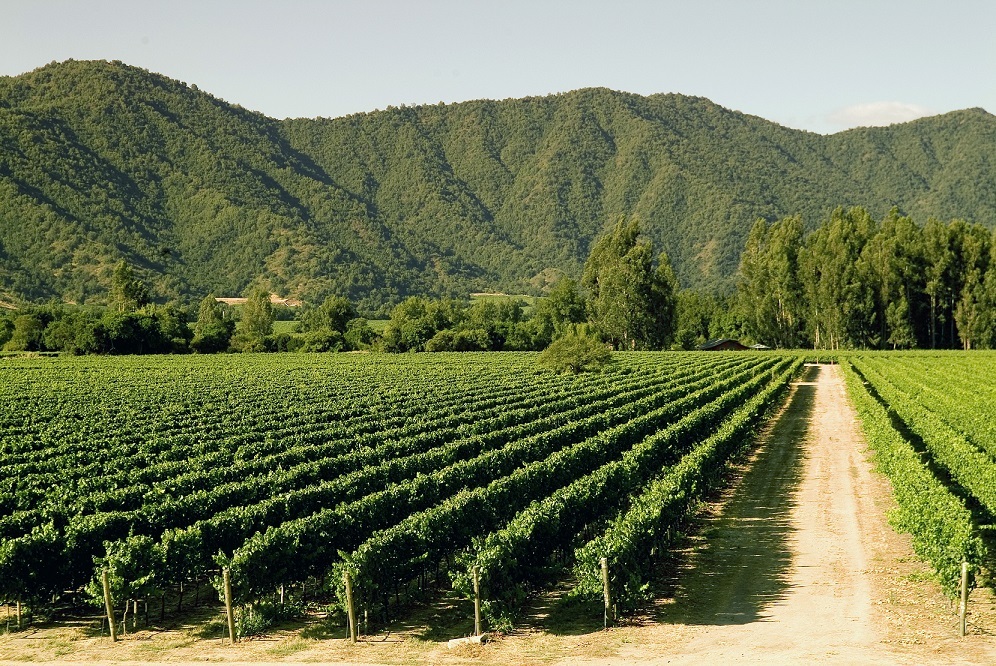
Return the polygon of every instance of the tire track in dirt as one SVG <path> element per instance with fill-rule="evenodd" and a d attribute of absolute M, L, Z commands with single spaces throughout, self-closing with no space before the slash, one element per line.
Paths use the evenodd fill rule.
<path fill-rule="evenodd" d="M 883 648 L 873 625 L 872 596 L 868 568 L 866 515 L 875 514 L 870 466 L 863 453 L 864 445 L 837 366 L 808 366 L 802 380 L 795 385 L 787 407 L 778 419 L 732 497 L 705 529 L 705 546 L 697 552 L 682 580 L 675 604 L 665 612 L 665 621 L 687 625 L 692 629 L 690 639 L 668 656 L 667 663 L 714 663 L 726 660 L 760 663 L 897 663 Z"/>

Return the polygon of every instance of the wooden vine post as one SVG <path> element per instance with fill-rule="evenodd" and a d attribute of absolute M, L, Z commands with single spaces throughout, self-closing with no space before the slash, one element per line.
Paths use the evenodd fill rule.
<path fill-rule="evenodd" d="M 474 604 L 475 622 L 474 636 L 481 636 L 481 606 L 479 582 L 479 566 L 475 565 L 473 568 L 473 581 L 475 600 Z"/>
<path fill-rule="evenodd" d="M 611 599 L 607 558 L 600 558 L 601 568 L 601 574 L 603 585 L 604 606 L 603 627 L 607 629 L 611 623 Z"/>
<path fill-rule="evenodd" d="M 227 620 L 230 637 L 230 644 L 234 645 L 236 641 L 234 613 L 233 609 L 231 581 L 230 576 L 230 572 L 228 568 L 223 568 L 223 580 Z"/>
<path fill-rule="evenodd" d="M 344 574 L 344 580 L 346 596 L 348 624 L 349 639 L 354 645 L 357 641 L 357 630 L 351 578 L 347 570 Z"/>
<path fill-rule="evenodd" d="M 959 610 L 960 620 L 960 636 L 964 637 L 967 632 L 967 613 L 968 591 L 968 568 L 969 566 L 967 562 L 963 562 L 961 567 L 960 606 Z"/>
<path fill-rule="evenodd" d="M 105 606 L 110 630 L 111 642 L 117 642 L 117 631 L 114 613 L 113 602 L 110 589 L 108 573 L 107 569 L 103 569 L 101 574 Z"/>

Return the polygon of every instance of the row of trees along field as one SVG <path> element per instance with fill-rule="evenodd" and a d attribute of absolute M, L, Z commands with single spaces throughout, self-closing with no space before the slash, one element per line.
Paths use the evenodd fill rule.
<path fill-rule="evenodd" d="M 981 225 L 958 220 L 946 223 L 930 218 L 922 228 L 894 208 L 881 222 L 875 220 L 863 208 L 836 209 L 828 220 L 807 236 L 800 217 L 785 218 L 770 224 L 759 220 L 751 230 L 741 259 L 739 284 L 733 300 L 744 334 L 754 340 L 778 347 L 853 348 L 996 348 L 996 243 L 991 232 Z"/>
<path fill-rule="evenodd" d="M 303 350 L 308 351 L 335 351 L 368 348 L 376 337 L 366 320 L 358 316 L 355 308 L 347 299 L 331 297 L 318 307 L 304 309 L 299 315 L 295 334 L 284 332 L 274 333 L 274 321 L 292 316 L 289 307 L 274 306 L 266 289 L 250 288 L 243 306 L 232 307 L 210 295 L 202 298 L 194 318 L 188 309 L 176 303 L 152 304 L 148 290 L 129 265 L 122 261 L 115 269 L 109 301 L 106 307 L 75 307 L 58 304 L 26 307 L 0 316 L 0 346 L 7 351 L 65 352 L 71 354 L 97 354 L 200 353 Z"/>
<path fill-rule="evenodd" d="M 652 242 L 641 236 L 639 220 L 620 218 L 611 231 L 594 243 L 579 282 L 565 275 L 528 313 L 516 298 L 484 299 L 472 302 L 411 297 L 394 307 L 382 336 L 378 337 L 349 300 L 340 296 L 295 311 L 272 306 L 264 289 L 250 289 L 247 304 L 234 310 L 208 295 L 200 304 L 196 319 L 179 304 L 152 305 L 148 291 L 125 262 L 117 267 L 107 308 L 31 307 L 0 317 L 0 343 L 8 351 L 63 351 L 73 353 L 158 353 L 240 351 L 332 351 L 373 348 L 391 352 L 541 350 L 569 331 L 579 330 L 618 349 L 690 349 L 710 338 L 733 337 L 783 348 L 996 348 L 996 242 L 985 227 L 960 220 L 943 222 L 930 218 L 923 227 L 894 209 L 879 222 L 863 208 L 840 209 L 807 236 L 800 216 L 754 223 L 742 254 L 736 291 L 728 295 L 681 291 L 666 255 L 655 256 Z M 277 317 L 298 319 L 293 332 L 272 330 Z"/>
<path fill-rule="evenodd" d="M 666 349 L 672 342 L 675 325 L 678 284 L 666 254 L 654 258 L 653 242 L 640 237 L 639 221 L 620 218 L 611 232 L 596 242 L 586 263 L 580 284 L 569 277 L 560 278 L 547 297 L 538 301 L 530 317 L 526 318 L 519 302 L 514 300 L 478 301 L 468 308 L 456 301 L 432 301 L 415 297 L 406 300 L 393 310 L 381 344 L 386 351 L 442 351 L 537 350 L 545 348 L 569 331 L 589 331 L 616 349 L 643 350 Z"/>
<path fill-rule="evenodd" d="M 195 322 L 188 311 L 176 304 L 158 305 L 151 303 L 148 291 L 130 266 L 122 261 L 115 271 L 110 299 L 107 308 L 72 308 L 60 305 L 28 308 L 0 318 L 0 341 L 6 351 L 58 351 L 76 354 L 122 354 L 245 351 L 338 351 L 377 348 L 388 352 L 542 350 L 570 329 L 598 338 L 620 349 L 664 349 L 671 343 L 678 285 L 666 255 L 655 258 L 652 242 L 640 236 L 639 221 L 620 219 L 613 230 L 595 244 L 580 283 L 565 276 L 527 315 L 520 300 L 514 298 L 484 299 L 471 303 L 450 299 L 438 301 L 412 296 L 395 307 L 382 337 L 378 337 L 348 298 L 330 297 L 319 306 L 305 306 L 292 314 L 297 321 L 293 331 L 274 332 L 273 324 L 278 314 L 291 315 L 291 308 L 273 307 L 266 289 L 250 289 L 245 304 L 235 309 L 208 295 L 200 302 Z"/>

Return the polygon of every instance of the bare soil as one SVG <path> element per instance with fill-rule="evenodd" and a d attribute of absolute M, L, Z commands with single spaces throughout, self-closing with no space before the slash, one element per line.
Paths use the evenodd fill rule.
<path fill-rule="evenodd" d="M 231 647 L 216 637 L 221 617 L 158 631 L 141 631 L 114 645 L 82 626 L 60 625 L 0 637 L 0 660 L 72 663 L 223 662 L 307 662 L 417 664 L 709 664 L 713 663 L 996 664 L 996 604 L 990 590 L 973 591 L 968 637 L 958 638 L 956 609 L 932 579 L 928 568 L 913 555 L 908 538 L 893 532 L 886 519 L 893 504 L 888 481 L 874 470 L 837 366 L 810 366 L 734 487 L 703 512 L 700 527 L 674 577 L 674 592 L 640 618 L 605 632 L 597 608 L 564 604 L 558 591 L 536 601 L 525 627 L 493 643 L 448 649 L 445 639 L 463 630 L 468 609 L 443 601 L 422 616 L 350 646 L 341 631 L 316 621 Z"/>
<path fill-rule="evenodd" d="M 914 558 L 908 538 L 893 532 L 886 517 L 894 505 L 888 481 L 874 470 L 838 366 L 810 366 L 733 495 L 709 521 L 701 546 L 692 557 L 672 606 L 661 614 L 683 638 L 668 647 L 665 663 L 850 663 L 855 664 L 996 663 L 996 645 L 990 633 L 995 628 L 992 597 L 986 589 L 973 593 L 970 636 L 958 638 L 956 610 L 932 580 L 927 567 Z"/>

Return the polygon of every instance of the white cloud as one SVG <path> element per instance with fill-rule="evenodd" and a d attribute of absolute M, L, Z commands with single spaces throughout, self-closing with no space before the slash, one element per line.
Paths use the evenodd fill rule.
<path fill-rule="evenodd" d="M 907 122 L 922 117 L 936 114 L 935 111 L 919 105 L 893 101 L 880 101 L 854 105 L 840 109 L 830 114 L 827 119 L 829 123 L 842 129 L 864 126 L 885 126 L 897 123 Z"/>

